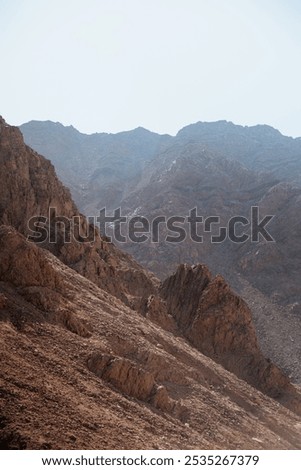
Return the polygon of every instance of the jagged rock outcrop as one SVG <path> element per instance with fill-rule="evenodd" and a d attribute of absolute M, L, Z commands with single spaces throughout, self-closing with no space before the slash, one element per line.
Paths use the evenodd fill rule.
<path fill-rule="evenodd" d="M 172 315 L 182 333 L 198 350 L 217 361 L 239 377 L 273 397 L 279 398 L 289 392 L 291 387 L 288 379 L 282 371 L 263 356 L 259 348 L 250 310 L 247 305 L 230 287 L 220 275 L 213 277 L 206 266 L 200 264 L 194 266 L 180 265 L 175 274 L 163 282 L 160 293 L 166 304 L 168 314 Z"/>
<path fill-rule="evenodd" d="M 0 281 L 16 287 L 17 292 L 25 301 L 30 303 L 32 307 L 29 316 L 31 320 L 52 322 L 62 325 L 70 331 L 84 337 L 90 337 L 90 332 L 88 326 L 78 318 L 74 314 L 68 307 L 68 303 L 65 297 L 67 295 L 67 285 L 54 268 L 56 260 L 51 254 L 26 241 L 24 237 L 12 227 L 2 225 L 0 228 Z M 24 311 L 19 317 L 14 314 L 12 318 L 7 312 L 14 311 L 14 304 L 9 301 L 3 293 L 0 297 L 0 319 L 8 319 L 17 326 L 20 324 L 21 317 L 25 318 L 28 314 L 24 316 Z"/>
<path fill-rule="evenodd" d="M 149 372 L 128 359 L 112 356 L 105 354 L 94 354 L 88 361 L 88 368 L 99 377 L 113 385 L 118 390 L 130 397 L 136 398 L 148 404 L 152 405 L 162 411 L 170 413 L 175 416 L 183 419 L 185 414 L 187 414 L 187 409 L 180 403 L 170 398 L 164 385 L 156 383 L 154 372 Z"/>
<path fill-rule="evenodd" d="M 50 206 L 56 208 L 58 214 L 67 217 L 71 217 L 77 213 L 75 205 L 72 200 L 69 191 L 60 183 L 55 174 L 54 168 L 50 161 L 41 156 L 24 144 L 23 138 L 21 132 L 15 127 L 7 125 L 5 121 L 0 116 L 0 155 L 1 171 L 0 176 L 1 180 L 0 189 L 0 219 L 2 224 L 11 225 L 25 235 L 29 234 L 28 222 L 32 216 L 44 216 L 48 217 L 48 213 Z"/>

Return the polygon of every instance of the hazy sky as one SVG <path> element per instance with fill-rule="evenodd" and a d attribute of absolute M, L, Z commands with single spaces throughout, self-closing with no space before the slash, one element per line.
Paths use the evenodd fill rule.
<path fill-rule="evenodd" d="M 301 0 L 7 0 L 0 0 L 0 48 L 1 66 L 0 93 L 0 114 L 11 124 L 19 124 L 34 119 L 59 121 L 66 125 L 72 124 L 81 131 L 89 133 L 97 131 L 115 132 L 142 126 L 157 132 L 174 134 L 183 126 L 193 122 L 225 119 L 244 125 L 263 123 L 270 124 L 288 135 L 301 136 Z"/>

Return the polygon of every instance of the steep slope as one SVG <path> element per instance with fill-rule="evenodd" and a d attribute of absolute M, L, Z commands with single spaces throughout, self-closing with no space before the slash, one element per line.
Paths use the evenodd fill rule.
<path fill-rule="evenodd" d="M 201 259 L 215 272 L 221 272 L 226 278 L 233 279 L 237 271 L 265 293 L 284 303 L 301 302 L 301 293 L 298 275 L 300 268 L 300 221 L 297 215 L 300 209 L 301 189 L 275 180 L 268 174 L 257 174 L 236 162 L 219 157 L 205 150 L 201 150 L 198 144 L 187 143 L 173 147 L 164 152 L 159 161 L 155 160 L 145 168 L 143 185 L 137 187 L 123 202 L 124 213 L 146 216 L 150 221 L 163 215 L 167 218 L 174 216 L 186 217 L 185 224 L 178 224 L 186 228 L 186 238 L 180 243 L 166 243 L 165 239 L 168 232 L 163 223 L 159 243 L 133 243 L 129 242 L 124 246 L 135 258 L 162 278 L 169 274 L 179 262 L 197 263 Z M 229 222 L 232 217 L 242 216 L 251 222 L 251 211 L 253 206 L 259 207 L 259 222 L 267 215 L 273 216 L 267 227 L 268 232 L 276 242 L 266 242 L 260 235 L 256 243 L 251 239 L 251 223 L 242 231 L 242 225 L 238 224 L 235 229 L 238 236 L 245 232 L 249 237 L 244 243 L 236 243 L 229 239 Z M 191 228 L 187 223 L 188 212 L 194 207 L 203 219 L 203 223 L 198 224 L 198 234 L 203 236 L 202 242 L 196 242 L 191 237 Z M 212 243 L 212 235 L 219 234 L 219 227 L 227 227 L 227 238 L 221 243 Z M 211 233 L 205 233 L 205 219 L 212 216 L 220 216 L 220 223 L 211 225 Z"/>
<path fill-rule="evenodd" d="M 88 223 L 85 217 L 80 214 L 72 200 L 69 192 L 57 178 L 53 165 L 47 160 L 25 145 L 21 133 L 17 128 L 8 126 L 2 118 L 0 124 L 0 163 L 1 167 L 0 180 L 0 223 L 12 225 L 25 235 L 29 236 L 41 246 L 48 249 L 57 256 L 65 263 L 111 293 L 121 298 L 130 304 L 133 298 L 153 291 L 156 279 L 150 275 L 130 257 L 120 252 L 111 244 L 100 237 L 98 230 Z M 39 228 L 28 222 L 34 217 L 42 221 Z M 41 235 L 48 235 L 41 239 Z"/>
<path fill-rule="evenodd" d="M 199 148 L 198 144 L 188 143 L 182 146 L 175 146 L 163 154 L 159 162 L 153 161 L 145 170 L 145 184 L 133 192 L 124 202 L 124 213 L 146 216 L 152 221 L 163 214 L 167 217 L 178 216 L 186 217 L 186 224 L 177 224 L 186 229 L 186 238 L 180 243 L 165 243 L 166 236 L 171 234 L 162 223 L 160 227 L 161 233 L 158 244 L 150 242 L 122 244 L 137 260 L 162 278 L 166 277 L 180 263 L 196 264 L 201 261 L 207 264 L 213 273 L 221 273 L 240 295 L 245 295 L 244 281 L 248 282 L 258 294 L 258 306 L 263 300 L 262 294 L 266 295 L 265 303 L 271 311 L 264 321 L 271 320 L 266 326 L 271 338 L 279 338 L 279 323 L 281 323 L 281 341 L 283 354 L 279 354 L 279 341 L 273 341 L 268 344 L 269 357 L 288 372 L 297 382 L 301 382 L 300 349 L 297 341 L 292 345 L 289 323 L 293 323 L 297 331 L 301 331 L 301 317 L 300 258 L 301 248 L 299 235 L 301 228 L 298 215 L 300 211 L 301 191 L 289 183 L 278 183 L 269 176 L 255 173 L 232 161 L 226 160 Z M 259 242 L 253 243 L 251 239 L 243 243 L 235 243 L 227 238 L 221 243 L 212 243 L 211 236 L 217 235 L 220 227 L 227 227 L 232 216 L 242 216 L 250 220 L 252 206 L 259 207 L 259 220 L 263 220 L 266 215 L 274 215 L 267 227 L 275 242 L 266 242 L 260 237 Z M 198 225 L 198 234 L 203 236 L 202 243 L 191 240 L 191 227 L 188 226 L 187 217 L 191 208 L 197 208 L 198 215 L 203 217 L 203 223 Z M 204 218 L 212 216 L 220 216 L 220 225 L 213 224 L 213 230 L 209 234 L 204 232 Z M 257 332 L 261 341 L 266 343 L 266 333 L 258 327 Z M 273 320 L 273 315 L 283 315 L 284 305 L 287 322 L 281 318 Z M 250 226 L 246 226 L 245 234 L 251 235 Z M 240 236 L 242 226 L 238 225 L 235 229 Z M 252 316 L 259 318 L 256 311 Z"/>
<path fill-rule="evenodd" d="M 252 312 L 252 316 L 260 346 L 263 353 L 266 357 L 272 358 L 275 363 L 281 366 L 282 370 L 287 374 L 293 383 L 300 383 L 301 373 L 301 365 L 300 361 L 301 353 L 301 336 L 300 319 L 299 315 L 295 313 L 295 307 L 294 305 L 289 309 L 276 303 L 274 300 L 268 297 L 245 280 L 241 278 L 241 290 L 242 296 L 246 301 Z"/>
<path fill-rule="evenodd" d="M 2 120 L 0 150 L 0 155 L 2 166 L 2 193 L 6 204 L 2 211 L 0 221 L 11 224 L 28 236 L 29 229 L 23 218 L 25 214 L 25 221 L 36 214 L 40 217 L 46 215 L 49 219 L 48 236 L 41 245 L 56 255 L 65 263 L 133 308 L 139 308 L 140 298 L 147 299 L 151 295 L 158 294 L 158 281 L 138 265 L 130 258 L 102 239 L 96 229 L 88 226 L 86 219 L 78 214 L 68 192 L 57 179 L 53 168 L 49 162 L 24 145 L 19 131 L 8 126 Z M 243 336 L 235 352 L 224 343 L 225 352 L 234 355 L 230 361 L 221 361 L 230 370 L 271 395 L 276 395 L 265 383 L 265 373 L 266 365 L 260 355 L 255 339 L 255 333 L 249 326 L 251 318 L 245 305 L 242 325 L 237 329 L 235 322 L 241 314 L 240 299 L 233 294 L 228 296 L 226 302 L 219 295 L 213 282 L 208 294 L 218 298 L 216 309 L 223 311 L 224 302 L 232 316 L 230 324 L 226 318 L 219 327 L 226 336 L 233 330 L 232 334 L 242 336 L 241 332 L 246 328 L 245 334 L 253 348 L 252 353 L 244 363 L 242 367 L 238 365 L 238 352 L 246 338 Z M 167 310 L 159 322 L 162 326 L 170 325 L 171 317 L 175 317 L 180 333 L 187 337 L 191 343 L 207 354 L 216 358 L 215 351 L 215 326 L 206 340 L 212 343 L 212 348 L 207 350 L 203 338 L 196 342 L 194 335 L 198 335 L 199 327 L 194 325 L 192 317 L 184 328 L 177 317 L 188 313 L 186 307 L 175 313 L 169 304 L 181 294 L 197 316 L 199 299 L 203 292 L 202 272 L 199 279 L 197 275 L 193 282 L 196 288 L 193 292 L 180 289 L 167 289 L 168 295 Z M 74 233 L 69 234 L 79 227 L 85 231 L 89 230 L 94 237 L 85 243 L 79 238 L 74 239 Z M 57 222 L 66 217 L 71 218 L 77 217 L 77 226 L 61 225 Z M 281 389 L 287 386 L 285 379 L 280 376 L 275 380 Z M 251 380 L 248 375 L 254 366 L 259 373 Z M 47 214 L 50 206 L 56 212 L 55 216 Z M 205 276 L 206 284 L 211 285 L 209 272 Z M 15 194 L 12 205 L 10 201 L 10 194 Z M 56 239 L 51 240 L 52 231 L 57 235 Z M 13 181 L 11 182 L 12 168 L 15 168 Z M 193 299 L 197 301 L 196 308 L 193 307 Z M 225 282 L 222 288 L 228 290 Z M 168 285 L 174 281 L 166 280 Z M 167 292 L 163 285 L 162 292 Z M 191 331 L 187 334 L 188 325 Z M 250 176 L 246 174 L 245 180 Z M 26 210 L 21 210 L 24 205 Z"/>
<path fill-rule="evenodd" d="M 2 226 L 0 230 L 0 293 L 1 413 L 0 445 L 2 449 L 83 449 L 204 448 L 285 449 L 300 448 L 301 438 L 300 418 L 286 408 L 257 391 L 187 344 L 184 340 L 165 331 L 63 264 L 50 253 L 29 242 L 11 227 Z M 297 400 L 301 393 L 294 391 Z"/>

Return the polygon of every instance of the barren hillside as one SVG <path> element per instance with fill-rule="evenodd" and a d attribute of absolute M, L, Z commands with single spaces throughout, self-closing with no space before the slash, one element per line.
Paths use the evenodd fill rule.
<path fill-rule="evenodd" d="M 51 164 L 24 144 L 20 132 L 0 120 L 1 205 L 0 226 L 0 345 L 1 353 L 0 384 L 0 446 L 4 449 L 92 449 L 199 448 L 286 449 L 301 448 L 301 390 L 292 384 L 286 374 L 263 355 L 258 344 L 250 310 L 247 305 L 220 276 L 213 276 L 205 265 L 180 265 L 174 274 L 162 283 L 132 259 L 102 237 L 77 210 L 68 192 L 58 180 Z M 77 235 L 83 229 L 93 237 L 88 240 L 68 238 L 72 231 L 68 225 L 60 224 L 55 214 L 49 218 L 48 235 L 42 244 L 36 243 L 41 227 L 36 225 L 36 233 L 28 230 L 27 219 L 33 216 L 46 217 L 52 205 L 62 217 L 76 217 L 75 231 Z M 57 239 L 51 243 L 48 236 L 57 233 Z"/>

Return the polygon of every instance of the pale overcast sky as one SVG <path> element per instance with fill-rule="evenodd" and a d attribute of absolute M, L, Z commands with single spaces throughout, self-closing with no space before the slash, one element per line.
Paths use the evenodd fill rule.
<path fill-rule="evenodd" d="M 1 63 L 0 98 L 0 114 L 11 124 L 19 124 L 34 119 L 59 121 L 66 125 L 72 124 L 82 132 L 116 132 L 142 126 L 157 132 L 175 134 L 182 126 L 198 121 L 212 121 L 224 119 L 245 125 L 263 123 L 271 125 L 288 135 L 301 137 L 301 0 L 12 0 L 0 0 L 0 51 Z"/>

